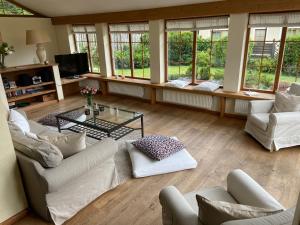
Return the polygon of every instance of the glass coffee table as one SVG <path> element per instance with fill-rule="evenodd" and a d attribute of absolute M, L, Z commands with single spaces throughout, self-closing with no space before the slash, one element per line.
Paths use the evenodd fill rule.
<path fill-rule="evenodd" d="M 130 133 L 136 130 L 141 130 L 141 136 L 144 137 L 143 113 L 130 111 L 113 107 L 102 105 L 98 105 L 102 111 L 99 111 L 99 115 L 98 115 L 92 111 L 86 117 L 83 121 L 80 117 L 76 119 L 72 118 L 72 114 L 76 113 L 76 114 L 80 113 L 85 114 L 85 107 L 81 107 L 70 110 L 57 115 L 56 117 L 57 121 L 57 126 L 60 133 L 62 129 L 60 124 L 61 120 L 67 121 L 73 123 L 73 125 L 65 129 L 75 132 L 79 133 L 80 132 L 86 131 L 87 135 L 88 136 L 95 139 L 100 140 L 104 138 L 109 137 L 113 138 L 117 140 Z M 134 128 L 127 126 L 128 124 L 138 120 L 140 120 L 140 128 Z"/>

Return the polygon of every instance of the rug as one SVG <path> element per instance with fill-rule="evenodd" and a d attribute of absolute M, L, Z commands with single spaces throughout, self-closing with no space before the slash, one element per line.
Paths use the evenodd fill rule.
<path fill-rule="evenodd" d="M 118 151 L 115 155 L 114 159 L 115 159 L 116 166 L 119 178 L 120 184 L 121 184 L 132 178 L 132 166 L 129 154 L 126 148 L 126 144 L 125 142 L 129 140 L 136 140 L 139 138 L 141 138 L 141 134 L 140 130 L 136 130 L 126 135 L 117 141 L 118 143 Z M 91 138 L 87 137 L 87 143 L 92 144 L 93 144 L 99 141 L 98 140 Z"/>

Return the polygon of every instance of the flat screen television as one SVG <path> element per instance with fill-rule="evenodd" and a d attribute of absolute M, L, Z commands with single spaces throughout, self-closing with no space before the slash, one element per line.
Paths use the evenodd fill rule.
<path fill-rule="evenodd" d="M 55 60 L 57 64 L 58 62 L 60 74 L 61 77 L 70 77 L 72 76 L 84 74 L 89 72 L 89 68 L 88 57 L 87 53 L 75 53 L 75 54 L 55 55 Z"/>

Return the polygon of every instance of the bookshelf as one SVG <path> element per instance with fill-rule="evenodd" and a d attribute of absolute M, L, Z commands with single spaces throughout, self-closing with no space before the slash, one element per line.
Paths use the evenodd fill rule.
<path fill-rule="evenodd" d="M 6 93 L 7 102 L 10 108 L 21 108 L 25 111 L 35 109 L 56 103 L 59 100 L 63 98 L 62 94 L 61 85 L 61 81 L 59 75 L 58 69 L 56 64 L 42 65 L 44 64 L 36 64 L 30 65 L 5 68 L 6 69 L 0 69 L 0 76 L 4 90 L 5 95 Z M 36 82 L 32 82 L 34 77 L 41 78 Z"/>

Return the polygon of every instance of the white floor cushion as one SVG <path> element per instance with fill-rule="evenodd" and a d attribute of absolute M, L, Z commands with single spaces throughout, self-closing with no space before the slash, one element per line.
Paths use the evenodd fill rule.
<path fill-rule="evenodd" d="M 126 146 L 130 156 L 132 164 L 133 170 L 133 176 L 136 178 L 144 177 L 162 174 L 174 172 L 188 169 L 192 169 L 197 167 L 197 161 L 188 153 L 186 149 L 184 149 L 172 155 L 167 158 L 160 161 L 153 160 L 137 149 L 131 144 L 134 141 L 126 141 Z"/>

